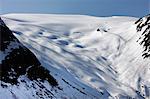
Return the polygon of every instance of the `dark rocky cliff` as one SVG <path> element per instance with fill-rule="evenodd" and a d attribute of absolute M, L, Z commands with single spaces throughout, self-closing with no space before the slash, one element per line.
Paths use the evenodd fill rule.
<path fill-rule="evenodd" d="M 143 53 L 143 57 L 146 58 L 150 58 L 150 14 L 146 16 L 142 18 L 141 18 L 137 21 L 134 23 L 137 24 L 137 31 L 142 31 L 142 34 L 140 38 L 139 39 L 140 43 L 143 47 L 144 48 Z"/>
<path fill-rule="evenodd" d="M 5 24 L 0 17 L 0 52 L 1 56 L 0 61 L 0 76 L 1 86 L 7 86 L 7 82 L 8 83 L 12 85 L 16 84 L 15 85 L 19 84 L 18 79 L 19 77 L 23 75 L 25 76 L 32 81 L 34 80 L 42 82 L 46 80 L 47 81 L 53 86 L 57 86 L 58 84 L 56 80 L 50 75 L 49 71 L 42 66 L 36 57 L 29 49 L 24 46 L 19 41 L 13 34 L 10 30 Z"/>

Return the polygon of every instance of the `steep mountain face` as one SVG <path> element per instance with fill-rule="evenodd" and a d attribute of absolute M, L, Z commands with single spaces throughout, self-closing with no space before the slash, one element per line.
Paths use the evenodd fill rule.
<path fill-rule="evenodd" d="M 42 67 L 40 63 L 33 53 L 20 43 L 18 40 L 12 33 L 9 29 L 0 18 L 1 24 L 0 23 L 1 43 L 1 50 L 0 48 L 1 54 L 1 58 L 0 68 L 1 66 L 0 75 L 1 79 L 0 80 L 2 81 L 1 85 L 4 86 L 4 83 L 16 84 L 18 83 L 18 79 L 19 77 L 24 75 L 31 80 L 38 80 L 38 79 L 42 81 L 47 80 L 51 85 L 56 86 L 58 85 L 55 79 L 50 75 L 48 70 L 47 70 L 43 67 Z"/>
<path fill-rule="evenodd" d="M 14 58 L 6 58 L 7 54 L 3 53 L 4 51 L 10 54 L 15 48 L 15 53 L 20 50 L 22 54 L 20 54 L 29 58 L 19 58 L 19 59 L 23 60 L 24 64 L 22 68 L 18 68 L 21 61 L 10 61 L 11 64 L 16 64 L 15 70 L 8 69 L 11 73 L 5 74 L 7 79 L 6 81 L 1 79 L 2 84 L 8 85 L 6 87 L 0 86 L 0 98 L 5 99 L 4 96 L 8 99 L 12 99 L 16 98 L 21 99 L 24 97 L 24 99 L 36 99 L 40 98 L 47 99 L 51 98 L 62 99 L 115 99 L 113 98 L 122 99 L 134 98 L 137 99 L 148 99 L 150 96 L 150 62 L 149 58 L 143 58 L 142 55 L 144 54 L 143 49 L 144 47 L 139 44 L 140 40 L 145 40 L 143 39 L 139 39 L 143 32 L 148 25 L 141 25 L 144 24 L 149 24 L 149 22 L 140 21 L 136 18 L 130 17 L 95 17 L 80 15 L 61 15 L 39 14 L 10 14 L 6 15 L 2 15 L 2 18 L 6 24 L 10 29 L 17 40 L 10 40 L 15 43 L 10 44 L 6 42 L 4 42 L 3 46 L 10 45 L 12 46 L 3 47 L 3 51 L 1 51 L 1 63 L 5 63 L 6 59 L 18 60 L 17 55 L 11 54 Z M 45 70 L 46 72 L 42 77 L 41 75 Z M 50 82 L 46 77 L 52 78 Z M 17 72 L 20 75 L 16 75 L 13 71 Z M 40 66 L 40 72 L 36 72 Z M 33 65 L 29 67 L 25 64 Z M 51 73 L 48 76 L 48 70 Z M 141 31 L 137 32 L 140 27 Z M 148 46 L 147 48 L 146 52 L 148 52 Z M 1 22 L 3 27 L 4 23 Z M 29 54 L 29 57 L 25 54 Z M 31 56 L 32 58 L 30 62 L 30 58 Z M 28 60 L 28 63 L 24 60 Z M 13 65 L 9 66 L 13 68 Z M 24 69 L 26 72 L 24 75 Z M 146 34 L 149 32 L 144 32 Z M 30 53 L 35 53 L 32 55 Z M 144 38 L 144 35 L 141 37 Z M 30 50 L 30 52 L 26 51 Z"/>
<path fill-rule="evenodd" d="M 137 31 L 142 31 L 143 32 L 141 37 L 139 39 L 141 45 L 143 45 L 144 49 L 143 54 L 144 58 L 146 58 L 150 57 L 150 14 L 146 16 L 142 18 L 141 18 L 137 21 L 134 23 L 137 24 Z"/>
<path fill-rule="evenodd" d="M 58 86 L 58 84 L 56 80 L 51 76 L 48 70 L 41 66 L 40 62 L 38 60 L 33 53 L 19 42 L 18 40 L 12 33 L 2 20 L 0 18 L 0 33 L 1 37 L 0 50 L 0 55 L 1 59 L 0 66 L 0 79 L 1 87 L 6 88 L 7 88 L 14 85 L 18 85 L 18 86 L 22 83 L 27 84 L 27 79 L 34 81 L 33 83 L 33 86 L 37 85 L 41 88 L 38 88 L 42 90 L 45 88 L 41 83 L 45 81 L 50 82 L 48 83 L 52 86 Z M 50 91 L 44 91 L 44 92 L 50 99 L 52 96 L 52 95 Z M 14 98 L 15 96 L 17 98 L 15 94 L 14 94 L 12 90 L 11 92 Z M 38 97 L 40 97 L 40 94 L 37 94 Z M 22 77 L 26 78 L 26 79 L 21 79 Z M 26 88 L 28 88 L 27 85 Z M 2 92 L 1 94 L 3 94 Z"/>

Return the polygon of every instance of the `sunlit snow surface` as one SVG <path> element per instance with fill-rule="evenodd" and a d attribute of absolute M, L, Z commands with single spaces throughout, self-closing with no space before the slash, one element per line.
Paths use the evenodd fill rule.
<path fill-rule="evenodd" d="M 136 26 L 134 23 L 139 19 L 131 17 L 95 17 L 79 15 L 61 15 L 39 14 L 9 14 L 5 15 L 2 15 L 2 18 L 6 24 L 13 32 L 16 37 L 28 48 L 34 53 L 42 64 L 44 66 L 49 69 L 52 74 L 58 81 L 59 85 L 61 85 L 65 93 L 56 94 L 54 98 L 58 98 L 87 99 L 93 99 L 91 98 L 100 99 L 112 99 L 116 98 L 125 99 L 129 98 L 144 99 L 150 99 L 150 59 L 142 59 L 142 47 L 137 41 L 141 34 L 140 32 L 136 32 Z M 0 88 L 0 98 L 4 97 L 3 99 L 10 97 L 8 90 L 13 90 L 16 96 L 18 92 L 18 97 L 25 97 L 27 99 L 31 98 L 32 90 L 25 92 L 22 84 L 18 88 L 15 85 L 8 89 Z M 63 84 L 62 78 L 66 79 L 70 84 L 83 90 L 87 94 L 82 96 L 82 93 L 77 92 Z"/>

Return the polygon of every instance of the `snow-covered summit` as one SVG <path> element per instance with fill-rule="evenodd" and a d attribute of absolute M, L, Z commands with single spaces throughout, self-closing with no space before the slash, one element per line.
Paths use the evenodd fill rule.
<path fill-rule="evenodd" d="M 11 30 L 17 39 L 25 46 L 32 51 L 40 62 L 42 66 L 49 70 L 52 76 L 56 79 L 61 90 L 56 90 L 59 92 L 52 91 L 54 98 L 81 99 L 111 99 L 118 98 L 122 99 L 131 98 L 142 99 L 150 97 L 150 68 L 150 60 L 142 58 L 143 47 L 137 41 L 141 35 L 141 32 L 136 32 L 137 25 L 133 24 L 139 19 L 132 17 L 95 17 L 80 15 L 62 15 L 40 14 L 8 14 L 6 15 L 2 15 L 2 18 L 6 24 Z M 14 95 L 19 98 L 23 96 L 27 99 L 29 97 L 33 99 L 38 97 L 32 97 L 35 89 L 22 91 L 27 88 L 22 84 L 18 87 L 14 86 L 7 88 L 0 88 L 0 97 L 2 97 L 4 92 L 6 97 L 9 97 Z M 42 93 L 43 98 L 47 99 Z M 14 90 L 13 94 L 10 93 Z M 20 94 L 17 93 L 20 91 Z M 49 88 L 49 86 L 45 88 Z M 9 90 L 11 87 L 11 91 Z M 43 85 L 47 86 L 46 84 Z"/>
<path fill-rule="evenodd" d="M 137 24 L 138 24 L 137 29 L 139 31 L 141 31 L 144 26 L 148 26 L 150 23 L 150 14 L 148 15 L 147 15 L 141 18 L 134 23 Z"/>

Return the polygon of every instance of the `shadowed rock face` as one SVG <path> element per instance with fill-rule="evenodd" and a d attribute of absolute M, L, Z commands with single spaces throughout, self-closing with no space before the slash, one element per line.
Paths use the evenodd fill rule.
<path fill-rule="evenodd" d="M 41 66 L 40 62 L 38 60 L 34 54 L 28 49 L 19 42 L 19 41 L 12 33 L 2 20 L 0 17 L 0 58 L 0 80 L 5 83 L 8 83 L 14 85 L 14 84 L 18 84 L 18 79 L 19 77 L 24 75 L 31 80 L 39 80 L 43 82 L 45 80 L 49 82 L 52 86 L 57 86 L 58 84 L 56 80 L 51 76 L 48 70 Z M 0 85 L 3 86 L 3 84 Z"/>
<path fill-rule="evenodd" d="M 143 55 L 144 58 L 150 58 L 150 14 L 146 16 L 142 18 L 141 18 L 137 21 L 134 23 L 137 24 L 137 31 L 143 31 L 141 37 L 139 39 L 141 46 L 142 44 L 144 48 Z"/>

